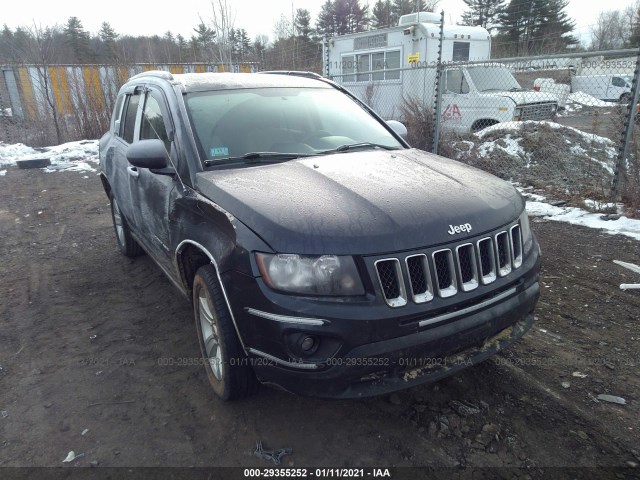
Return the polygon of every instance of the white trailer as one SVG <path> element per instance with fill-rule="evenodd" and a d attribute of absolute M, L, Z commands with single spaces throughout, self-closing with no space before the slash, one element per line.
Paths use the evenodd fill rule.
<path fill-rule="evenodd" d="M 385 119 L 402 120 L 401 106 L 405 100 L 415 99 L 428 108 L 435 107 L 438 50 L 440 31 L 440 15 L 422 12 L 401 17 L 399 26 L 331 38 L 324 45 L 325 75 L 340 84 L 374 109 Z M 442 76 L 443 97 L 441 111 L 443 128 L 461 132 L 475 131 L 500 122 L 519 120 L 539 120 L 553 118 L 557 109 L 557 97 L 548 93 L 523 90 L 508 69 L 503 65 L 492 63 L 468 63 L 488 61 L 490 57 L 491 37 L 486 29 L 476 26 L 449 26 L 444 26 L 444 38 L 442 48 L 442 61 L 448 65 Z"/>

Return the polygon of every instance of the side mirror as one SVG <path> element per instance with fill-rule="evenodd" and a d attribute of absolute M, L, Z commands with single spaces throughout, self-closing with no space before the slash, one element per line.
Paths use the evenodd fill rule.
<path fill-rule="evenodd" d="M 402 138 L 405 140 L 407 139 L 407 128 L 401 122 L 393 120 L 387 120 L 387 125 L 391 127 L 394 131 L 396 133 Z"/>
<path fill-rule="evenodd" d="M 141 140 L 130 145 L 126 151 L 126 157 L 130 164 L 139 168 L 147 168 L 153 170 L 160 170 L 166 168 L 168 164 L 168 158 L 164 142 L 158 139 L 148 139 L 146 140 Z"/>

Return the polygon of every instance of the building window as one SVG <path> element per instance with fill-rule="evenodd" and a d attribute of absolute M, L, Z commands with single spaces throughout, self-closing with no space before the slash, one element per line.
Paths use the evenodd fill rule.
<path fill-rule="evenodd" d="M 453 54 L 452 61 L 469 61 L 470 42 L 457 42 L 453 41 Z"/>
<path fill-rule="evenodd" d="M 400 50 L 379 52 L 342 56 L 342 82 L 361 82 L 391 80 L 400 80 Z"/>

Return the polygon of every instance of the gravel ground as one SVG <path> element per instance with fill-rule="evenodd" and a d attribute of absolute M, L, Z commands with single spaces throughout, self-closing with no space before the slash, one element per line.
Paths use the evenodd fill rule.
<path fill-rule="evenodd" d="M 614 259 L 640 264 L 639 243 L 628 238 L 535 218 L 531 224 L 543 250 L 542 292 L 534 328 L 509 351 L 444 381 L 387 396 L 359 401 L 330 401 L 299 397 L 266 388 L 249 400 L 223 404 L 214 397 L 201 366 L 191 308 L 148 257 L 130 260 L 117 253 L 107 199 L 95 175 L 73 172 L 47 174 L 41 171 L 10 169 L 0 182 L 0 466 L 136 467 L 141 466 L 221 466 L 270 467 L 269 463 L 252 455 L 258 438 L 268 450 L 289 447 L 294 451 L 283 459 L 285 467 L 417 467 L 433 472 L 466 472 L 470 478 L 482 478 L 461 467 L 520 467 L 504 471 L 504 478 L 537 478 L 549 467 L 588 467 L 572 478 L 588 478 L 621 475 L 631 478 L 640 473 L 640 411 L 638 370 L 640 363 L 640 291 L 621 291 L 618 284 L 640 282 L 639 276 L 612 263 Z M 625 398 L 624 406 L 596 399 L 602 393 Z M 71 463 L 62 463 L 70 450 L 83 455 Z"/>

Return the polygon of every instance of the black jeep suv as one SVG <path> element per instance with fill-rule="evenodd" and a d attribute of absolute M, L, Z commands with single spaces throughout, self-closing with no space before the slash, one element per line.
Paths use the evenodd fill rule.
<path fill-rule="evenodd" d="M 327 79 L 294 73 L 249 74 L 211 73 L 173 75 L 167 72 L 147 72 L 131 78 L 119 92 L 109 132 L 100 139 L 101 180 L 110 199 L 118 247 L 127 257 L 147 252 L 185 296 L 192 299 L 197 332 L 207 373 L 216 395 L 229 400 L 253 393 L 260 382 L 298 393 L 324 397 L 364 397 L 393 391 L 437 380 L 485 359 L 520 338 L 532 326 L 534 306 L 539 295 L 539 249 L 529 227 L 523 199 L 511 185 L 482 171 L 409 147 L 402 137 L 403 126 L 397 122 L 385 123 L 364 104 Z"/>

